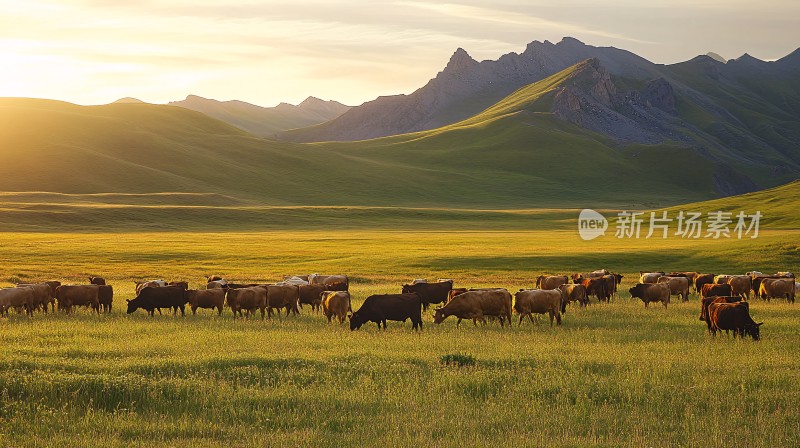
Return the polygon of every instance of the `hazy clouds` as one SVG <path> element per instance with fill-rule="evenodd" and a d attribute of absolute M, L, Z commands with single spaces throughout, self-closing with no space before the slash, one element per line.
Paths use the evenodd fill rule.
<path fill-rule="evenodd" d="M 177 100 L 190 93 L 218 99 L 239 99 L 267 106 L 283 101 L 297 103 L 309 95 L 355 104 L 386 94 L 411 93 L 442 69 L 456 47 L 463 47 L 477 59 L 498 58 L 502 53 L 523 51 L 528 41 L 557 40 L 570 35 L 592 45 L 610 45 L 631 50 L 655 62 L 674 63 L 713 50 L 731 59 L 745 52 L 768 60 L 783 56 L 800 45 L 797 21 L 800 5 L 792 1 L 622 1 L 528 1 L 480 2 L 370 1 L 308 2 L 192 0 L 128 1 L 86 0 L 82 1 L 0 0 L 0 96 L 28 96 L 54 98 L 85 104 L 105 103 L 128 95 L 152 102 Z"/>

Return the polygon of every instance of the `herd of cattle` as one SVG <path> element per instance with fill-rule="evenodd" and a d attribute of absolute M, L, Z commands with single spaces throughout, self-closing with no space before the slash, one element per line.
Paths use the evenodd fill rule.
<path fill-rule="evenodd" d="M 585 307 L 593 295 L 602 303 L 617 295 L 623 275 L 602 270 L 566 275 L 541 275 L 536 280 L 535 289 L 521 289 L 513 295 L 505 288 L 454 288 L 452 279 L 440 279 L 433 283 L 420 278 L 402 286 L 400 294 L 370 295 L 356 312 L 352 310 L 348 276 L 344 275 L 321 275 L 293 276 L 274 284 L 241 284 L 229 282 L 218 276 L 207 276 L 206 289 L 191 290 L 185 281 L 168 282 L 157 280 L 136 283 L 136 297 L 126 301 L 129 314 L 141 308 L 151 315 L 164 309 L 184 315 L 186 305 L 195 315 L 198 308 L 216 310 L 220 316 L 226 306 L 231 309 L 234 318 L 260 314 L 262 319 L 275 313 L 297 314 L 304 304 L 322 312 L 330 323 L 335 317 L 340 324 L 349 318 L 351 331 L 370 321 L 385 329 L 387 320 L 400 321 L 411 320 L 414 330 L 422 329 L 422 312 L 432 304 L 441 304 L 434 312 L 434 323 L 439 324 L 450 316 L 456 316 L 458 325 L 464 319 L 485 323 L 487 318 L 498 319 L 501 325 L 511 324 L 513 310 L 519 315 L 519 326 L 526 316 L 534 323 L 533 314 L 545 314 L 559 325 L 570 301 Z M 748 301 L 753 293 L 764 300 L 783 297 L 792 304 L 800 286 L 791 272 L 784 272 L 768 275 L 755 271 L 740 275 L 719 275 L 694 272 L 640 272 L 639 282 L 629 289 L 630 297 L 642 299 L 646 308 L 651 302 L 661 302 L 666 309 L 673 294 L 688 302 L 691 288 L 702 297 L 700 319 L 704 321 L 712 335 L 721 330 L 733 331 L 734 337 L 748 335 L 757 340 L 761 323 L 757 323 L 750 317 Z M 89 285 L 62 285 L 58 280 L 0 289 L 0 314 L 7 316 L 10 309 L 33 316 L 34 311 L 55 312 L 55 307 L 70 315 L 75 307 L 89 307 L 96 312 L 112 312 L 113 288 L 101 277 L 89 277 Z"/>

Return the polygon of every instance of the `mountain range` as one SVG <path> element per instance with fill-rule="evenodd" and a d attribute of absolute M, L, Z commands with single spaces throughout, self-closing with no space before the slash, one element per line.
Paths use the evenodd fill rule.
<path fill-rule="evenodd" d="M 281 131 L 305 127 L 329 121 L 336 118 L 351 108 L 335 101 L 324 101 L 314 97 L 309 97 L 297 105 L 282 103 L 274 107 L 263 107 L 240 101 L 219 101 L 189 94 L 184 100 L 171 102 L 168 104 L 204 113 L 209 116 L 227 122 L 256 136 L 269 137 Z"/>
<path fill-rule="evenodd" d="M 707 54 L 679 64 L 657 65 L 622 49 L 595 47 L 567 38 L 557 44 L 532 42 L 522 54 L 508 54 L 495 61 L 476 62 L 463 50 L 457 50 L 443 71 L 412 95 L 381 98 L 350 109 L 320 124 L 277 133 L 280 139 L 262 138 L 272 130 L 248 131 L 245 127 L 264 125 L 257 116 L 246 126 L 241 119 L 250 104 L 189 97 L 184 103 L 208 108 L 202 113 L 173 105 L 151 105 L 132 101 L 102 106 L 81 106 L 49 100 L 0 99 L 0 191 L 43 191 L 73 194 L 117 193 L 122 194 L 204 193 L 231 200 L 231 204 L 385 206 L 481 208 L 589 207 L 646 208 L 708 199 L 775 186 L 798 178 L 800 170 L 800 51 L 770 63 L 746 56 L 724 62 Z M 323 103 L 333 115 L 347 107 L 308 99 L 307 111 Z M 157 204 L 161 207 L 168 196 L 160 195 Z"/>

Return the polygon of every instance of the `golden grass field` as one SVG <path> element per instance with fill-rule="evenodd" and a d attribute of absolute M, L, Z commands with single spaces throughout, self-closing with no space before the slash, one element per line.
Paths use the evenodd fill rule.
<path fill-rule="evenodd" d="M 530 446 L 793 446 L 800 443 L 800 361 L 799 304 L 753 301 L 751 315 L 764 323 L 761 342 L 709 336 L 698 318 L 698 300 L 648 308 L 628 297 L 627 288 L 640 269 L 689 270 L 727 272 L 799 270 L 798 230 L 764 230 L 757 240 L 619 240 L 607 237 L 585 243 L 574 230 L 551 230 L 543 230 L 394 231 L 382 229 L 239 232 L 63 233 L 0 233 L 0 281 L 56 280 L 85 283 L 87 275 L 105 276 L 116 289 L 113 315 L 14 315 L 0 320 L 0 446 L 210 446 L 479 446 L 516 444 Z M 420 277 L 454 277 L 457 286 L 531 287 L 539 273 L 565 273 L 605 267 L 624 274 L 622 297 L 584 309 L 570 307 L 560 328 L 550 328 L 546 319 L 508 329 L 495 323 L 479 328 L 466 323 L 457 329 L 453 318 L 436 327 L 427 312 L 423 332 L 413 333 L 410 323 L 390 322 L 386 333 L 369 324 L 355 333 L 305 309 L 298 318 L 233 320 L 228 309 L 221 318 L 206 310 L 181 318 L 124 314 L 124 299 L 133 297 L 133 280 L 156 278 L 188 280 L 193 288 L 202 285 L 203 274 L 220 274 L 235 281 L 276 281 L 285 275 L 317 272 L 350 274 L 355 308 L 371 293 L 399 291 L 401 283 Z M 462 353 L 475 357 L 476 365 L 461 368 L 440 363 L 441 356 Z"/>

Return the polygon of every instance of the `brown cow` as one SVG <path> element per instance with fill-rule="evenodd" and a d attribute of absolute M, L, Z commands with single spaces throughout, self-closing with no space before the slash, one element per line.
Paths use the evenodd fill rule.
<path fill-rule="evenodd" d="M 50 286 L 44 283 L 40 283 L 38 284 L 17 284 L 16 287 L 28 287 L 32 288 L 34 292 L 34 296 L 32 304 L 34 310 L 41 310 L 46 314 L 48 311 L 48 306 L 51 300 L 50 295 Z"/>
<path fill-rule="evenodd" d="M 227 304 L 232 310 L 234 319 L 236 319 L 237 312 L 243 318 L 242 310 L 246 311 L 246 315 L 254 314 L 257 309 L 261 311 L 262 320 L 265 320 L 265 315 L 267 295 L 266 287 L 252 287 L 248 288 L 228 289 L 226 291 Z"/>
<path fill-rule="evenodd" d="M 728 281 L 728 283 L 731 287 L 732 291 L 732 295 L 737 295 L 742 296 L 749 300 L 752 287 L 752 277 L 745 275 L 736 275 L 731 277 Z"/>
<path fill-rule="evenodd" d="M 672 295 L 677 295 L 681 297 L 683 302 L 687 302 L 689 293 L 689 279 L 686 277 L 679 277 L 663 276 L 659 278 L 658 283 L 664 283 L 668 284 Z"/>
<path fill-rule="evenodd" d="M 794 303 L 795 297 L 795 282 L 790 278 L 780 278 L 778 279 L 764 279 L 761 283 L 759 291 L 759 297 L 768 301 L 772 298 L 786 298 L 789 303 Z"/>
<path fill-rule="evenodd" d="M 307 285 L 298 285 L 298 300 L 300 308 L 302 308 L 303 304 L 307 304 L 311 305 L 313 311 L 319 312 L 323 298 L 322 297 L 322 293 L 327 290 L 324 284 L 311 284 Z"/>
<path fill-rule="evenodd" d="M 0 311 L 3 315 L 8 316 L 8 309 L 14 308 L 20 315 L 23 311 L 29 316 L 33 316 L 34 302 L 34 297 L 35 293 L 33 288 L 29 287 L 17 287 L 15 288 L 6 288 L 0 289 Z"/>
<path fill-rule="evenodd" d="M 505 319 L 511 324 L 512 303 L 512 298 L 510 293 L 504 289 L 489 289 L 491 290 L 470 291 L 456 296 L 448 303 L 444 306 L 435 310 L 434 315 L 434 323 L 439 324 L 444 321 L 447 317 L 452 315 L 458 317 L 457 326 L 460 325 L 461 319 L 472 319 L 475 326 L 479 319 L 484 325 L 486 322 L 485 316 L 494 316 L 499 318 L 502 326 Z"/>
<path fill-rule="evenodd" d="M 751 336 L 755 340 L 760 340 L 760 327 L 763 323 L 756 323 L 749 314 L 749 306 L 748 302 L 739 302 L 735 303 L 713 303 L 709 305 L 708 316 L 711 323 L 711 331 L 714 336 L 718 330 L 732 330 L 734 339 L 737 335 L 743 338 L 746 334 Z"/>
<path fill-rule="evenodd" d="M 718 296 L 732 296 L 732 290 L 731 285 L 725 284 L 720 285 L 711 283 L 703 285 L 701 292 L 701 296 L 702 298 Z"/>
<path fill-rule="evenodd" d="M 705 321 L 707 323 L 708 331 L 711 332 L 711 322 L 708 316 L 708 308 L 711 303 L 733 303 L 741 301 L 742 298 L 739 296 L 730 296 L 720 297 L 714 296 L 701 299 L 701 312 L 699 318 L 701 321 Z"/>
<path fill-rule="evenodd" d="M 218 315 L 222 314 L 225 301 L 225 289 L 215 288 L 217 289 L 197 290 L 187 290 L 187 299 L 193 315 L 196 315 L 196 311 L 198 308 L 209 309 L 217 309 Z"/>
<path fill-rule="evenodd" d="M 559 288 L 562 285 L 569 283 L 569 277 L 565 275 L 552 276 L 546 275 L 541 275 L 536 279 L 535 288 L 540 289 L 550 290 Z"/>
<path fill-rule="evenodd" d="M 321 293 L 322 299 L 322 307 L 324 315 L 327 317 L 329 324 L 334 316 L 338 319 L 341 325 L 347 318 L 348 311 L 351 311 L 351 304 L 350 293 L 346 291 L 326 291 Z"/>
<path fill-rule="evenodd" d="M 100 313 L 99 306 L 99 285 L 61 285 L 56 290 L 56 298 L 58 302 L 59 310 L 64 310 L 66 314 L 71 314 L 73 306 L 91 306 L 94 312 Z"/>
<path fill-rule="evenodd" d="M 288 317 L 290 311 L 296 315 L 299 314 L 298 306 L 299 290 L 298 285 L 267 285 L 267 300 L 268 316 L 272 318 L 272 310 L 276 309 L 280 318 L 280 309 L 285 308 Z"/>
<path fill-rule="evenodd" d="M 647 309 L 649 302 L 662 302 L 666 310 L 666 308 L 670 301 L 670 287 L 665 283 L 649 284 L 639 283 L 628 290 L 632 298 L 640 298 L 644 303 Z"/>
<path fill-rule="evenodd" d="M 751 276 L 752 280 L 752 284 L 751 286 L 752 290 L 755 294 L 759 294 L 761 283 L 766 279 L 775 279 L 790 278 L 794 278 L 789 276 L 776 274 L 774 275 L 757 275 Z"/>
<path fill-rule="evenodd" d="M 562 285 L 560 288 L 563 293 L 562 300 L 562 307 L 561 312 L 565 313 L 567 304 L 572 301 L 577 301 L 581 307 L 587 306 L 589 302 L 586 288 L 580 284 L 570 284 L 566 285 Z"/>
<path fill-rule="evenodd" d="M 554 318 L 556 319 L 557 325 L 561 325 L 562 294 L 562 290 L 558 289 L 543 290 L 539 289 L 528 290 L 520 289 L 515 295 L 515 300 L 514 309 L 520 315 L 519 326 L 526 315 L 534 324 L 532 313 L 543 314 L 548 313 L 550 318 L 550 324 L 552 328 Z"/>

